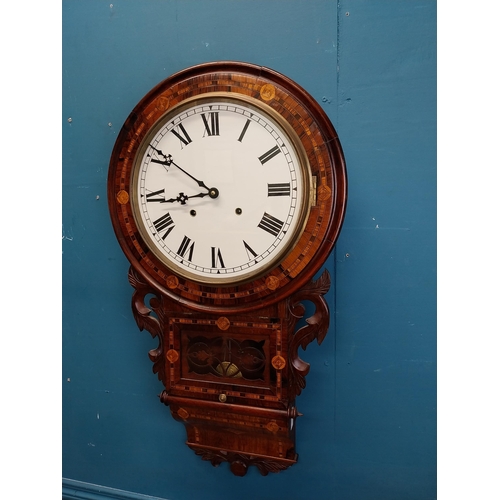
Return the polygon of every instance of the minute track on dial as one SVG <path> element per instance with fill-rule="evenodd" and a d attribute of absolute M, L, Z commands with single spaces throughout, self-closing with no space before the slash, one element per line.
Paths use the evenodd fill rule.
<path fill-rule="evenodd" d="M 253 275 L 262 274 L 290 251 L 301 229 L 306 212 L 305 189 L 307 178 L 300 156 L 286 129 L 280 127 L 281 123 L 257 108 L 224 96 L 221 100 L 212 99 L 193 101 L 193 105 L 173 112 L 164 119 L 163 125 L 146 138 L 143 156 L 136 164 L 140 169 L 135 178 L 137 184 L 144 235 L 154 246 L 154 254 L 179 274 L 199 282 L 228 284 L 232 281 L 244 281 Z M 158 225 L 163 224 L 166 211 L 176 223 L 159 230 Z M 190 140 L 179 144 L 174 129 Z M 188 250 L 183 247 L 183 235 L 190 240 Z M 193 180 L 202 190 L 191 189 L 190 184 Z M 200 177 L 209 178 L 206 184 Z M 210 188 L 208 182 L 218 186 Z"/>

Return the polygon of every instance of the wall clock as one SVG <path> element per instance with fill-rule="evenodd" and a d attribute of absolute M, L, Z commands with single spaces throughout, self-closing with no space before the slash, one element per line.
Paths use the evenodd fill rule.
<path fill-rule="evenodd" d="M 301 393 L 310 367 L 297 353 L 315 339 L 321 343 L 328 330 L 329 312 L 323 295 L 328 291 L 331 279 L 327 270 L 314 279 L 334 246 L 343 222 L 347 196 L 346 170 L 341 146 L 334 128 L 319 104 L 294 81 L 270 69 L 242 62 L 215 62 L 195 66 L 170 76 L 149 92 L 129 115 L 115 143 L 109 167 L 108 200 L 112 223 L 120 246 L 130 262 L 129 281 L 134 289 L 132 308 L 137 325 L 158 339 L 158 347 L 149 352 L 154 370 L 165 387 L 159 399 L 168 406 L 174 418 L 186 426 L 188 447 L 215 466 L 227 461 L 233 473 L 241 476 L 254 464 L 263 475 L 285 469 L 297 461 L 295 430 L 297 416 L 296 397 Z M 298 323 L 305 315 L 307 300 L 314 306 L 314 313 L 298 328 Z"/>

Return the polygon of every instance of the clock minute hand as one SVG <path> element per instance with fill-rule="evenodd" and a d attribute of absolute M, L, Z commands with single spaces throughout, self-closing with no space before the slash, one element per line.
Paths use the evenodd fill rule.
<path fill-rule="evenodd" d="M 204 182 L 197 179 L 181 167 L 174 162 L 171 155 L 165 155 L 159 150 L 152 148 L 160 154 L 165 157 L 165 160 L 160 160 L 152 158 L 150 162 L 158 163 L 158 164 L 170 166 L 172 164 L 192 179 L 200 186 L 210 191 L 210 187 L 206 186 Z"/>
<path fill-rule="evenodd" d="M 217 188 L 213 187 L 210 188 L 206 186 L 204 182 L 197 179 L 175 163 L 172 159 L 172 155 L 165 155 L 159 150 L 151 146 L 153 149 L 166 158 L 165 160 L 160 160 L 151 158 L 151 162 L 156 163 L 163 165 L 169 166 L 172 164 L 195 181 L 201 187 L 205 188 L 209 192 L 207 193 L 213 200 L 219 196 L 219 191 Z"/>

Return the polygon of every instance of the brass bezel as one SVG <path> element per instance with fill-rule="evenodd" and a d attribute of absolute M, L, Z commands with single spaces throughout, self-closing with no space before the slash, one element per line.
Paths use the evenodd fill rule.
<path fill-rule="evenodd" d="M 303 145 L 291 124 L 269 105 L 249 96 L 230 92 L 208 92 L 187 99 L 179 103 L 161 115 L 146 133 L 135 155 L 130 174 L 130 204 L 134 220 L 143 241 L 161 263 L 175 274 L 196 283 L 215 286 L 232 286 L 250 282 L 267 274 L 288 256 L 297 243 L 304 231 L 315 196 L 312 192 L 313 183 L 309 161 Z M 286 135 L 291 144 L 298 159 L 303 185 L 303 197 L 297 206 L 299 213 L 299 222 L 296 227 L 292 238 L 275 256 L 269 259 L 268 263 L 256 271 L 250 271 L 241 276 L 221 275 L 211 275 L 204 277 L 190 272 L 169 259 L 160 251 L 143 223 L 139 208 L 138 191 L 138 174 L 142 160 L 151 140 L 171 117 L 180 113 L 186 109 L 213 101 L 224 102 L 234 102 L 263 114 Z"/>

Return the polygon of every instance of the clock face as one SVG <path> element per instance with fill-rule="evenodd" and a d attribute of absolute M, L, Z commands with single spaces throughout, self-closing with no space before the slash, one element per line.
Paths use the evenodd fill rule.
<path fill-rule="evenodd" d="M 347 192 L 345 162 L 336 131 L 320 105 L 297 83 L 271 69 L 244 62 L 220 61 L 190 67 L 172 75 L 150 90 L 133 109 L 120 130 L 111 156 L 108 178 L 108 200 L 113 227 L 120 245 L 131 264 L 130 283 L 136 283 L 136 276 L 155 287 L 164 296 L 177 300 L 189 309 L 221 313 L 249 311 L 276 303 L 307 285 L 329 255 L 338 236 L 345 212 Z"/>
<path fill-rule="evenodd" d="M 157 257 L 177 274 L 201 283 L 231 284 L 252 279 L 274 266 L 290 252 L 303 230 L 310 207 L 310 175 L 306 155 L 296 134 L 280 116 L 264 104 L 258 104 L 250 99 L 230 97 L 221 93 L 189 100 L 161 117 L 142 141 L 132 169 L 131 202 L 135 221 L 143 238 Z"/>

